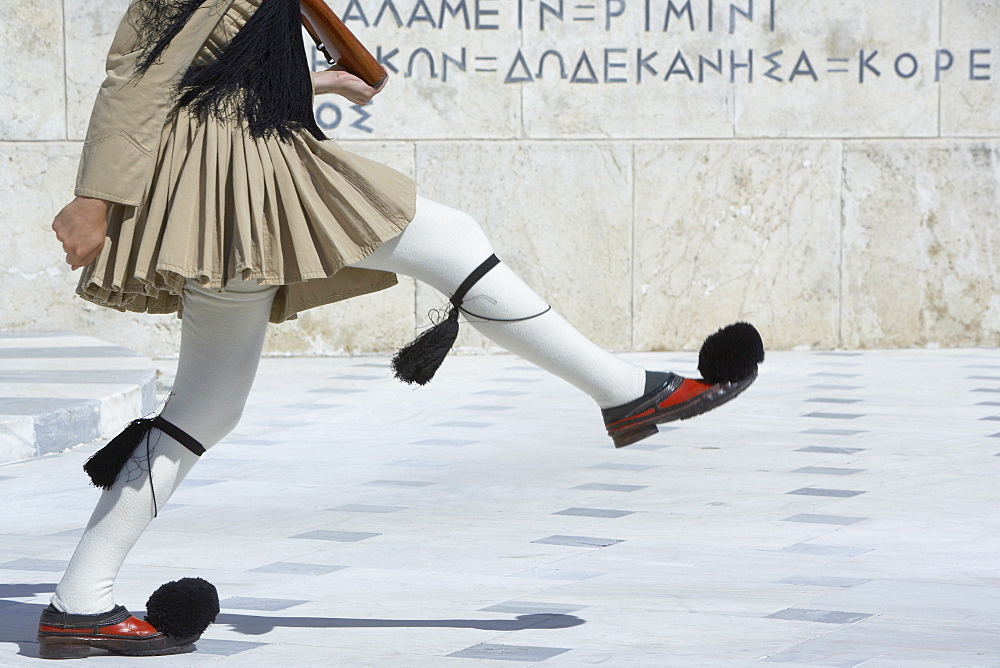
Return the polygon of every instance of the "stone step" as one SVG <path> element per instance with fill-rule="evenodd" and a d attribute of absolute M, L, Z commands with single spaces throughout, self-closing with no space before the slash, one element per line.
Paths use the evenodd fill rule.
<path fill-rule="evenodd" d="M 127 348 L 70 332 L 0 332 L 0 464 L 62 451 L 80 444 L 114 436 L 128 422 L 153 410 L 156 404 L 156 368 L 151 360 Z"/>

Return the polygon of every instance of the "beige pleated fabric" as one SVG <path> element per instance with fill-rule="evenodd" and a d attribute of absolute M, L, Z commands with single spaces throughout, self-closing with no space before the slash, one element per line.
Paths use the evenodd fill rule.
<path fill-rule="evenodd" d="M 140 207 L 114 205 L 109 216 L 108 238 L 97 261 L 85 269 L 76 292 L 91 302 L 124 311 L 181 314 L 184 279 L 195 278 L 205 287 L 221 289 L 232 279 L 280 286 L 271 313 L 271 322 L 281 322 L 306 309 L 389 287 L 397 282 L 393 273 L 347 268 L 402 231 L 415 214 L 414 181 L 387 167 L 344 150 L 331 141 L 319 141 L 303 130 L 289 142 L 250 138 L 238 121 L 198 120 L 182 109 L 171 113 L 162 131 L 154 174 Z M 194 62 L 211 58 L 243 25 L 262 0 L 236 0 Z"/>

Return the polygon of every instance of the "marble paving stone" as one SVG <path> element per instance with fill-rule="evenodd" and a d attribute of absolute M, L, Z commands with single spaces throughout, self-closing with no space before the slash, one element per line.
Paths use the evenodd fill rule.
<path fill-rule="evenodd" d="M 370 486 L 395 487 L 423 487 L 436 484 L 432 482 L 422 481 L 394 480 L 376 480 L 363 484 Z"/>
<path fill-rule="evenodd" d="M 634 511 L 611 510 L 607 509 L 581 508 L 574 507 L 553 513 L 555 515 L 561 515 L 606 518 L 617 518 L 629 515 L 634 514 Z"/>
<path fill-rule="evenodd" d="M 851 498 L 866 493 L 865 491 L 852 490 L 832 489 L 810 487 L 806 487 L 787 492 L 787 494 L 814 496 L 828 497 Z"/>
<path fill-rule="evenodd" d="M 413 442 L 413 445 L 436 445 L 458 447 L 472 444 L 476 442 L 471 440 L 451 439 L 431 438 Z"/>
<path fill-rule="evenodd" d="M 455 410 L 478 411 L 489 412 L 510 410 L 511 407 L 507 406 L 483 405 L 467 405 L 455 407 Z"/>
<path fill-rule="evenodd" d="M 261 598 L 253 597 L 232 597 L 220 601 L 220 607 L 224 609 L 259 610 L 274 611 L 283 610 L 310 602 L 306 600 L 282 599 Z"/>
<path fill-rule="evenodd" d="M 554 614 L 559 615 L 571 613 L 589 607 L 584 605 L 577 605 L 513 600 L 479 609 L 482 611 L 497 612 L 504 612 L 520 614 Z"/>
<path fill-rule="evenodd" d="M 828 446 L 807 446 L 796 450 L 800 452 L 826 453 L 835 454 L 855 454 L 859 452 L 863 452 L 865 448 L 847 448 Z"/>
<path fill-rule="evenodd" d="M 356 542 L 383 535 L 381 533 L 340 531 L 317 530 L 289 537 L 294 538 L 329 541 L 336 542 Z"/>
<path fill-rule="evenodd" d="M 50 572 L 59 572 L 64 571 L 69 561 L 51 559 L 22 558 L 11 561 L 0 563 L 0 569 L 9 570 L 41 571 Z"/>
<path fill-rule="evenodd" d="M 181 483 L 185 488 L 198 487 L 202 487 L 226 482 L 226 480 L 218 479 L 194 478 L 187 477 Z"/>
<path fill-rule="evenodd" d="M 812 376 L 833 377 L 844 378 L 855 378 L 860 377 L 860 374 L 845 373 L 839 372 L 815 372 L 808 375 Z"/>
<path fill-rule="evenodd" d="M 864 417 L 864 415 L 860 414 L 831 413 L 827 412 L 814 412 L 803 415 L 802 417 L 836 419 L 841 419 L 845 420 L 856 419 L 860 417 Z"/>
<path fill-rule="evenodd" d="M 663 449 L 669 447 L 668 445 L 656 444 L 646 442 L 644 443 L 639 443 L 633 444 L 628 448 L 633 451 L 637 450 L 641 450 L 654 451 Z M 665 430 L 660 426 L 659 431 L 662 432 Z"/>
<path fill-rule="evenodd" d="M 857 386 L 834 384 L 814 384 L 808 386 L 808 389 L 818 389 L 841 390 L 848 391 L 861 389 L 861 386 Z"/>
<path fill-rule="evenodd" d="M 346 512 L 377 513 L 394 513 L 405 509 L 405 507 L 399 506 L 369 505 L 365 504 L 348 504 L 329 509 L 332 510 Z"/>
<path fill-rule="evenodd" d="M 806 343 L 819 347 L 837 345 L 839 308 L 839 196 L 836 190 L 840 148 L 827 142 L 741 142 L 721 144 L 693 141 L 666 145 L 646 144 L 635 146 L 635 215 L 633 289 L 634 310 L 633 348 L 640 350 L 698 350 L 705 332 L 717 330 L 720 317 L 752 320 L 770 346 L 789 347 Z"/>
<path fill-rule="evenodd" d="M 78 528 L 72 529 L 54 533 L 50 535 L 58 536 L 77 537 L 81 537 L 85 531 L 85 527 L 80 527 Z M 168 508 L 165 506 L 159 509 L 161 512 L 166 510 Z"/>
<path fill-rule="evenodd" d="M 835 587 L 845 588 L 852 587 L 868 583 L 871 580 L 862 579 L 822 576 L 793 576 L 795 577 L 785 578 L 777 581 L 778 583 L 805 586 L 812 586 Z"/>
<path fill-rule="evenodd" d="M 196 645 L 198 653 L 204 653 L 212 655 L 226 656 L 230 656 L 259 647 L 267 646 L 269 644 L 256 642 L 218 639 L 203 638 L 198 640 Z"/>
<path fill-rule="evenodd" d="M 577 581 L 593 579 L 607 574 L 603 572 L 585 571 L 557 568 L 534 568 L 512 574 L 511 577 L 540 579 L 545 580 L 556 580 Z"/>
<path fill-rule="evenodd" d="M 605 547 L 617 544 L 624 541 L 618 539 L 600 538 L 595 537 L 579 536 L 554 535 L 541 539 L 530 541 L 533 543 L 570 546 L 575 547 Z"/>
<path fill-rule="evenodd" d="M 140 354 L 128 348 L 120 346 L 82 346 L 76 347 L 60 346 L 47 348 L 0 348 L 0 358 L 19 358 L 28 359 L 32 358 L 43 359 L 67 358 L 71 359 L 92 357 L 99 358 L 139 357 Z"/>
<path fill-rule="evenodd" d="M 846 476 L 864 472 L 864 469 L 832 467 L 808 466 L 793 470 L 792 473 L 800 473 L 824 475 L 829 475 Z"/>
<path fill-rule="evenodd" d="M 977 388 L 970 391 L 976 392 L 991 393 L 1000 393 L 1000 388 Z"/>
<path fill-rule="evenodd" d="M 481 390 L 473 393 L 473 394 L 480 395 L 501 396 L 510 397 L 523 396 L 528 393 L 504 390 Z"/>
<path fill-rule="evenodd" d="M 46 383 L 69 384 L 144 384 L 150 379 L 150 372 L 138 370 L 106 370 L 98 372 L 90 370 L 79 371 L 67 370 L 5 370 L 0 373 L 0 383 Z"/>
<path fill-rule="evenodd" d="M 460 651 L 449 654 L 450 657 L 492 660 L 501 660 L 527 662 L 540 662 L 571 650 L 564 648 L 525 646 L 505 645 L 499 644 L 482 643 Z"/>
<path fill-rule="evenodd" d="M 285 408 L 295 409 L 316 410 L 326 410 L 341 407 L 340 404 L 310 403 L 300 403 L 296 404 L 290 404 L 285 406 Z"/>
<path fill-rule="evenodd" d="M 603 463 L 585 467 L 591 469 L 611 470 L 630 471 L 640 472 L 641 471 L 651 470 L 660 467 L 657 465 L 644 465 L 630 464 L 612 463 Z"/>
<path fill-rule="evenodd" d="M 799 514 L 782 519 L 782 521 L 820 524 L 849 525 L 857 523 L 869 518 L 830 515 L 822 514 Z"/>
<path fill-rule="evenodd" d="M 789 552 L 802 554 L 823 555 L 846 557 L 853 557 L 871 551 L 871 548 L 866 548 L 843 546 L 823 545 L 807 543 L 801 543 L 781 548 L 781 552 Z"/>
<path fill-rule="evenodd" d="M 1000 421 L 1000 416 L 986 416 L 988 417 L 980 418 L 981 421 Z"/>
<path fill-rule="evenodd" d="M 327 394 L 355 394 L 365 392 L 365 390 L 358 388 L 319 388 L 317 389 L 309 390 L 310 393 Z"/>
<path fill-rule="evenodd" d="M 271 564 L 252 569 L 249 572 L 257 572 L 274 573 L 294 575 L 322 575 L 334 572 L 348 568 L 347 566 L 340 566 L 320 564 L 285 562 L 276 562 Z"/>
<path fill-rule="evenodd" d="M 860 402 L 860 399 L 838 398 L 831 398 L 820 397 L 816 398 L 811 398 L 806 400 L 807 402 L 818 403 L 852 404 Z"/>
<path fill-rule="evenodd" d="M 450 421 L 436 424 L 433 426 L 442 427 L 465 428 L 482 428 L 494 426 L 493 423 L 467 421 L 457 421 Z"/>
<path fill-rule="evenodd" d="M 793 620 L 837 624 L 850 624 L 871 617 L 871 613 L 861 613 L 836 611 L 789 608 L 767 616 L 767 618 Z"/>
<path fill-rule="evenodd" d="M 638 485 L 619 484 L 607 483 L 587 483 L 571 488 L 574 489 L 586 490 L 605 491 L 610 491 L 631 492 L 646 488 L 646 486 Z"/>
<path fill-rule="evenodd" d="M 866 433 L 866 430 L 831 429 L 825 428 L 812 428 L 801 431 L 801 433 L 806 434 L 828 435 L 837 436 L 854 436 L 862 433 Z"/>
<path fill-rule="evenodd" d="M 400 460 L 388 463 L 388 465 L 395 466 L 424 467 L 429 467 L 429 468 L 450 466 L 449 464 L 444 462 L 433 460 L 421 460 L 409 459 L 407 460 Z"/>

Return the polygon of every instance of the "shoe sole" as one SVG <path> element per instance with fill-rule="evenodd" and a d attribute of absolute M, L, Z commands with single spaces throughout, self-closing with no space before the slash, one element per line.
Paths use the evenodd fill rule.
<path fill-rule="evenodd" d="M 142 647 L 142 640 L 119 638 L 105 638 L 73 636 L 64 637 L 56 636 L 39 636 L 39 657 L 43 659 L 68 659 L 85 658 L 89 656 L 91 648 L 105 650 L 114 654 L 128 656 L 153 656 L 178 654 L 193 651 L 195 639 L 181 641 L 177 644 L 165 647 Z"/>
<path fill-rule="evenodd" d="M 657 425 L 669 422 L 689 419 L 714 409 L 732 400 L 748 388 L 756 379 L 756 374 L 752 377 L 731 384 L 731 389 L 725 390 L 725 394 L 708 396 L 707 392 L 697 396 L 679 405 L 660 412 L 655 412 L 648 417 L 632 423 L 627 428 L 610 435 L 616 448 L 622 448 L 659 433 Z"/>

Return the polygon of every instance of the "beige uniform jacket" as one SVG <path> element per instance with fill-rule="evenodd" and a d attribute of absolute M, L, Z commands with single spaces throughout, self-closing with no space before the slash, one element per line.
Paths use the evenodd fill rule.
<path fill-rule="evenodd" d="M 174 88 L 233 0 L 215 0 L 200 7 L 163 53 L 141 78 L 132 78 L 139 53 L 135 48 L 138 38 L 132 22 L 137 6 L 144 0 L 138 0 L 131 8 L 116 32 L 106 64 L 107 76 L 96 99 L 79 167 L 75 194 L 103 199 L 129 206 L 138 206 L 151 179 L 161 132 L 174 103 Z"/>

